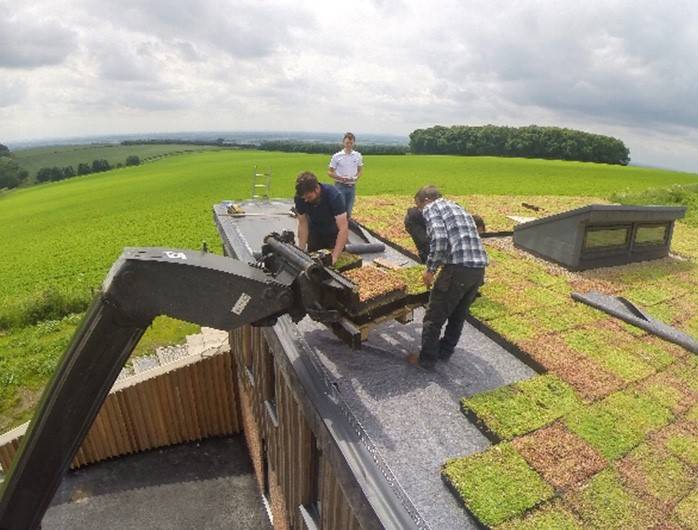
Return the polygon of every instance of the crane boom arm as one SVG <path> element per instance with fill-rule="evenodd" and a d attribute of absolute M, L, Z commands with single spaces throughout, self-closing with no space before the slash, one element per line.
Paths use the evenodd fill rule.
<path fill-rule="evenodd" d="M 318 268 L 309 260 L 297 259 L 293 273 L 275 274 L 233 259 L 195 251 L 152 248 L 126 249 L 112 267 L 99 294 L 95 297 L 44 393 L 7 476 L 0 496 L 0 530 L 24 530 L 38 528 L 62 479 L 92 424 L 121 369 L 155 316 L 164 315 L 224 330 L 232 330 L 246 324 L 271 325 L 279 315 L 289 313 L 297 319 L 305 314 L 294 284 L 300 277 L 305 279 Z M 273 240 L 273 244 L 283 251 L 289 244 Z"/>

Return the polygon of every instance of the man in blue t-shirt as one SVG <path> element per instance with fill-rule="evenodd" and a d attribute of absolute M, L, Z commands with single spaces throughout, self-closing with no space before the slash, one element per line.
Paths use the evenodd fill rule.
<path fill-rule="evenodd" d="M 332 265 L 336 262 L 343 250 L 348 238 L 348 224 L 347 213 L 343 196 L 335 187 L 317 182 L 317 178 L 312 172 L 302 172 L 297 176 L 296 185 L 295 208 L 298 215 L 298 247 L 309 252 L 325 248 L 332 250 Z"/>

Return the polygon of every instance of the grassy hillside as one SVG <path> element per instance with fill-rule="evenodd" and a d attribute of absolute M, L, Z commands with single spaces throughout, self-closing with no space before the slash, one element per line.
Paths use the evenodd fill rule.
<path fill-rule="evenodd" d="M 273 169 L 272 195 L 290 197 L 295 175 L 302 170 L 310 170 L 324 176 L 328 159 L 323 155 L 245 151 L 213 151 L 166 158 L 145 166 L 131 167 L 13 191 L 0 196 L 0 247 L 4 252 L 0 264 L 0 430 L 25 419 L 35 396 L 47 378 L 77 323 L 76 318 L 62 316 L 83 309 L 91 297 L 91 290 L 99 287 L 111 264 L 126 246 L 161 246 L 198 248 L 205 239 L 214 251 L 220 250 L 219 238 L 212 222 L 211 205 L 224 199 L 249 198 L 253 165 Z M 605 196 L 618 191 L 639 191 L 647 188 L 698 182 L 698 175 L 637 168 L 536 160 L 438 156 L 367 156 L 365 174 L 359 187 L 359 195 L 397 194 L 410 196 L 424 183 L 438 184 L 447 194 Z M 192 328 L 164 320 L 146 338 L 151 346 L 178 339 Z"/>
<path fill-rule="evenodd" d="M 35 177 L 39 169 L 43 167 L 61 167 L 72 166 L 77 171 L 78 164 L 83 163 L 91 164 L 94 159 L 106 159 L 112 167 L 119 163 L 124 164 L 127 157 L 131 155 L 138 155 L 142 161 L 155 159 L 160 157 L 178 153 L 217 149 L 212 146 L 199 146 L 183 144 L 161 145 L 138 145 L 126 146 L 109 144 L 89 145 L 51 146 L 31 148 L 14 151 L 15 158 L 22 168 L 28 170 L 31 180 Z"/>
<path fill-rule="evenodd" d="M 0 200 L 0 248 L 6 249 L 0 264 L 0 304 L 10 307 L 29 294 L 54 286 L 64 290 L 84 292 L 98 285 L 109 266 L 124 246 L 171 246 L 198 247 L 203 239 L 214 243 L 218 239 L 211 220 L 211 205 L 221 200 L 250 197 L 250 173 L 254 165 L 273 168 L 272 196 L 291 196 L 294 178 L 300 170 L 309 169 L 323 176 L 328 158 L 323 155 L 242 151 L 218 151 L 165 159 L 154 164 L 81 177 L 6 194 Z M 359 188 L 359 194 L 412 194 L 423 183 L 434 183 L 450 194 L 588 195 L 604 196 L 616 191 L 641 190 L 653 186 L 698 182 L 698 175 L 637 168 L 537 160 L 432 156 L 366 157 L 366 172 Z"/>

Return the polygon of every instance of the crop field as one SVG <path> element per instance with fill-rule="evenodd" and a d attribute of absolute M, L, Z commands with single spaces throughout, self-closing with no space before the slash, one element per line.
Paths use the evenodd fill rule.
<path fill-rule="evenodd" d="M 295 175 L 302 170 L 311 170 L 323 178 L 328 160 L 324 155 L 223 150 L 168 157 L 143 166 L 125 168 L 14 191 L 0 196 L 0 246 L 4 253 L 0 265 L 0 432 L 25 420 L 78 321 L 72 314 L 84 311 L 95 289 L 99 287 L 110 266 L 125 246 L 157 246 L 198 248 L 205 239 L 213 252 L 220 252 L 219 238 L 212 221 L 211 205 L 225 199 L 242 199 L 250 197 L 252 167 L 272 168 L 272 196 L 291 197 Z M 417 187 L 432 182 L 485 217 L 489 230 L 506 229 L 510 222 L 504 215 L 537 215 L 520 204 L 525 201 L 550 213 L 589 202 L 589 197 L 605 197 L 614 191 L 641 191 L 648 187 L 698 182 L 698 175 L 627 167 L 535 160 L 442 156 L 366 156 L 366 171 L 358 190 L 357 217 L 370 210 L 392 226 L 401 225 L 404 211 Z M 165 319 L 158 320 L 143 340 L 148 347 L 179 341 L 193 326 Z M 681 227 L 687 236 L 676 237 L 677 245 L 694 237 L 691 227 Z M 387 200 L 396 201 L 391 211 L 380 201 Z M 684 242 L 688 253 L 698 246 Z"/>
<path fill-rule="evenodd" d="M 115 166 L 120 163 L 124 164 L 127 157 L 131 155 L 137 155 L 142 162 L 153 161 L 166 156 L 216 149 L 220 148 L 213 146 L 200 146 L 185 144 L 145 145 L 90 144 L 86 145 L 52 146 L 30 148 L 13 151 L 13 155 L 21 167 L 29 172 L 30 178 L 34 179 L 39 169 L 46 167 L 61 167 L 72 166 L 76 171 L 80 163 L 91 165 L 92 161 L 103 159 L 108 161 L 111 166 Z"/>
<path fill-rule="evenodd" d="M 496 443 L 484 452 L 465 457 L 457 455 L 443 464 L 443 475 L 469 511 L 484 525 L 503 530 L 548 528 L 593 529 L 698 528 L 698 358 L 693 353 L 571 299 L 570 292 L 593 289 L 631 299 L 652 315 L 698 337 L 698 227 L 681 224 L 674 237 L 677 257 L 577 273 L 569 272 L 514 248 L 510 239 L 486 239 L 491 263 L 487 270 L 487 281 L 471 311 L 476 318 L 510 345 L 511 349 L 541 368 L 539 376 L 461 399 L 463 421 L 471 420 Z M 544 208 L 546 214 L 578 205 L 573 197 L 519 197 L 515 198 L 464 196 L 456 199 L 482 215 L 494 231 L 508 228 L 511 223 L 503 214 L 509 211 L 520 216 L 523 202 Z M 411 241 L 400 225 L 386 223 L 390 211 L 404 211 L 406 197 L 365 198 L 356 214 L 370 229 L 411 249 Z"/>
<path fill-rule="evenodd" d="M 2 196 L 0 212 L 0 244 L 5 257 L 0 262 L 0 325 L 12 308 L 49 288 L 77 296 L 98 287 L 109 266 L 125 246 L 160 245 L 198 247 L 204 239 L 212 243 L 218 240 L 211 218 L 211 205 L 221 200 L 249 197 L 253 165 L 273 168 L 272 196 L 292 196 L 294 176 L 301 170 L 310 169 L 323 176 L 327 161 L 324 155 L 238 151 L 222 151 L 169 158 L 147 166 L 126 168 L 21 190 Z M 590 186 L 588 181 L 597 178 L 595 172 L 623 175 L 614 178 L 622 189 L 698 180 L 697 175 L 586 164 L 529 160 L 425 156 L 367 157 L 367 172 L 359 189 L 359 194 L 378 195 L 397 191 L 409 197 L 424 182 L 434 182 L 450 194 L 497 195 L 508 189 L 507 195 L 516 195 L 515 188 L 528 195 L 538 195 L 548 187 L 567 196 L 598 195 L 604 192 L 603 186 Z M 499 213 L 491 222 L 492 228 L 503 227 L 503 218 Z M 569 205 L 583 204 L 586 198 L 569 198 Z M 530 210 L 516 208 L 517 215 L 532 215 Z"/>

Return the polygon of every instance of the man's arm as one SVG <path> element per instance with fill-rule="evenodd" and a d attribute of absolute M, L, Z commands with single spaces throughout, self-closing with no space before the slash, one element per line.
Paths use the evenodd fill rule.
<path fill-rule="evenodd" d="M 355 180 L 357 180 L 362 176 L 363 170 L 363 158 L 361 154 L 357 152 L 358 157 L 357 164 L 357 170 L 355 178 Z"/>
<path fill-rule="evenodd" d="M 434 275 L 439 265 L 444 262 L 447 257 L 446 254 L 448 247 L 448 237 L 445 224 L 442 218 L 435 212 L 430 212 L 424 215 L 427 227 L 427 233 L 429 241 L 429 252 L 426 261 L 427 270 L 423 274 L 424 283 L 428 287 L 432 284 Z"/>
<path fill-rule="evenodd" d="M 428 271 L 435 272 L 439 265 L 444 262 L 447 257 L 446 252 L 448 248 L 448 237 L 445 224 L 442 219 L 437 217 L 427 221 L 427 233 L 429 241 L 429 252 L 426 263 Z"/>
<path fill-rule="evenodd" d="M 337 164 L 335 155 L 332 155 L 331 159 L 330 160 L 327 173 L 329 177 L 330 177 L 336 181 L 340 178 L 336 173 L 336 168 Z"/>
<path fill-rule="evenodd" d="M 297 214 L 298 226 L 298 247 L 305 251 L 308 240 L 309 231 L 309 227 L 308 216 L 304 214 Z"/>
<path fill-rule="evenodd" d="M 343 251 L 348 239 L 348 219 L 346 213 L 343 213 L 334 217 L 338 228 L 338 234 L 336 240 L 335 246 L 332 252 L 332 264 L 335 264 L 337 260 Z"/>

